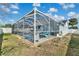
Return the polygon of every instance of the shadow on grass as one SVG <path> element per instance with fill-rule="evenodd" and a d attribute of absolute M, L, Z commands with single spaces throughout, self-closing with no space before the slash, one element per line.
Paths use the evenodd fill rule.
<path fill-rule="evenodd" d="M 3 34 L 0 34 L 0 57 L 2 52 L 1 51 L 3 39 Z"/>

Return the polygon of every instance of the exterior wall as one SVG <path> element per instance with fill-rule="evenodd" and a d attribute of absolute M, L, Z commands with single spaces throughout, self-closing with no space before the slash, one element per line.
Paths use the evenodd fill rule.
<path fill-rule="evenodd" d="M 1 28 L 3 31 L 3 33 L 12 33 L 12 28 Z"/>
<path fill-rule="evenodd" d="M 56 35 L 59 37 L 61 37 L 67 34 L 68 33 L 77 33 L 79 31 L 76 29 L 68 29 L 68 21 L 63 25 L 65 26 L 61 26 L 60 24 L 59 29 L 59 34 Z"/>
<path fill-rule="evenodd" d="M 63 36 L 67 34 L 68 32 L 69 34 L 68 23 L 67 21 L 64 26 L 60 25 L 59 28 L 59 34 L 56 36 Z"/>

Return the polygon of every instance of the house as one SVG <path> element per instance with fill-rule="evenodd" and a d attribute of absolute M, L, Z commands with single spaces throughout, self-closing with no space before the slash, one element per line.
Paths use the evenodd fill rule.
<path fill-rule="evenodd" d="M 63 30 L 67 27 L 65 25 L 63 26 L 64 25 L 56 21 L 55 20 L 53 17 L 49 16 L 42 12 L 38 10 L 36 9 L 38 8 L 34 8 L 32 11 L 25 15 L 21 18 L 15 23 L 14 23 L 13 27 L 14 26 L 12 31 L 13 31 L 14 34 L 19 34 L 17 35 L 23 36 L 23 38 L 28 40 L 34 43 L 39 42 L 41 39 L 46 40 L 46 39 L 43 38 L 48 38 L 52 36 L 57 36 L 57 34 L 59 34 L 62 30 L 62 33 L 64 33 Z"/>
<path fill-rule="evenodd" d="M 59 32 L 58 36 L 62 36 L 66 35 L 69 31 L 68 26 L 69 21 L 67 20 L 63 20 L 59 22 L 59 26 L 60 24 L 59 28 Z"/>
<path fill-rule="evenodd" d="M 0 31 L 4 33 L 12 33 L 12 28 L 0 28 Z"/>

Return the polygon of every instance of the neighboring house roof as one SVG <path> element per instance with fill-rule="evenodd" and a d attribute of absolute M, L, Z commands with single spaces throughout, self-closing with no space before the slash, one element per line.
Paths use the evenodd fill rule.
<path fill-rule="evenodd" d="M 68 20 L 63 20 L 58 23 L 64 26 L 67 21 Z"/>

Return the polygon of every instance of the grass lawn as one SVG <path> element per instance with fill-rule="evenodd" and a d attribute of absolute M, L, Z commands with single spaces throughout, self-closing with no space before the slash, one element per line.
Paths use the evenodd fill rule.
<path fill-rule="evenodd" d="M 69 45 L 67 53 L 67 55 L 72 56 L 79 56 L 79 34 L 72 34 L 72 37 L 70 42 Z"/>
<path fill-rule="evenodd" d="M 2 51 L 1 55 L 10 56 L 21 56 L 19 55 L 23 56 L 27 55 L 25 56 L 38 56 L 36 55 L 43 56 L 62 56 L 66 55 L 67 50 L 69 42 L 71 38 L 71 36 L 70 35 L 66 35 L 66 36 L 62 38 L 58 38 L 52 39 L 38 45 L 39 46 L 34 46 L 33 43 L 30 42 L 26 40 L 24 40 L 20 38 L 16 35 L 12 34 L 4 34 L 3 38 L 2 47 L 1 53 Z"/>
<path fill-rule="evenodd" d="M 0 54 L 1 56 L 1 52 L 2 44 L 3 38 L 3 34 L 0 34 Z"/>

